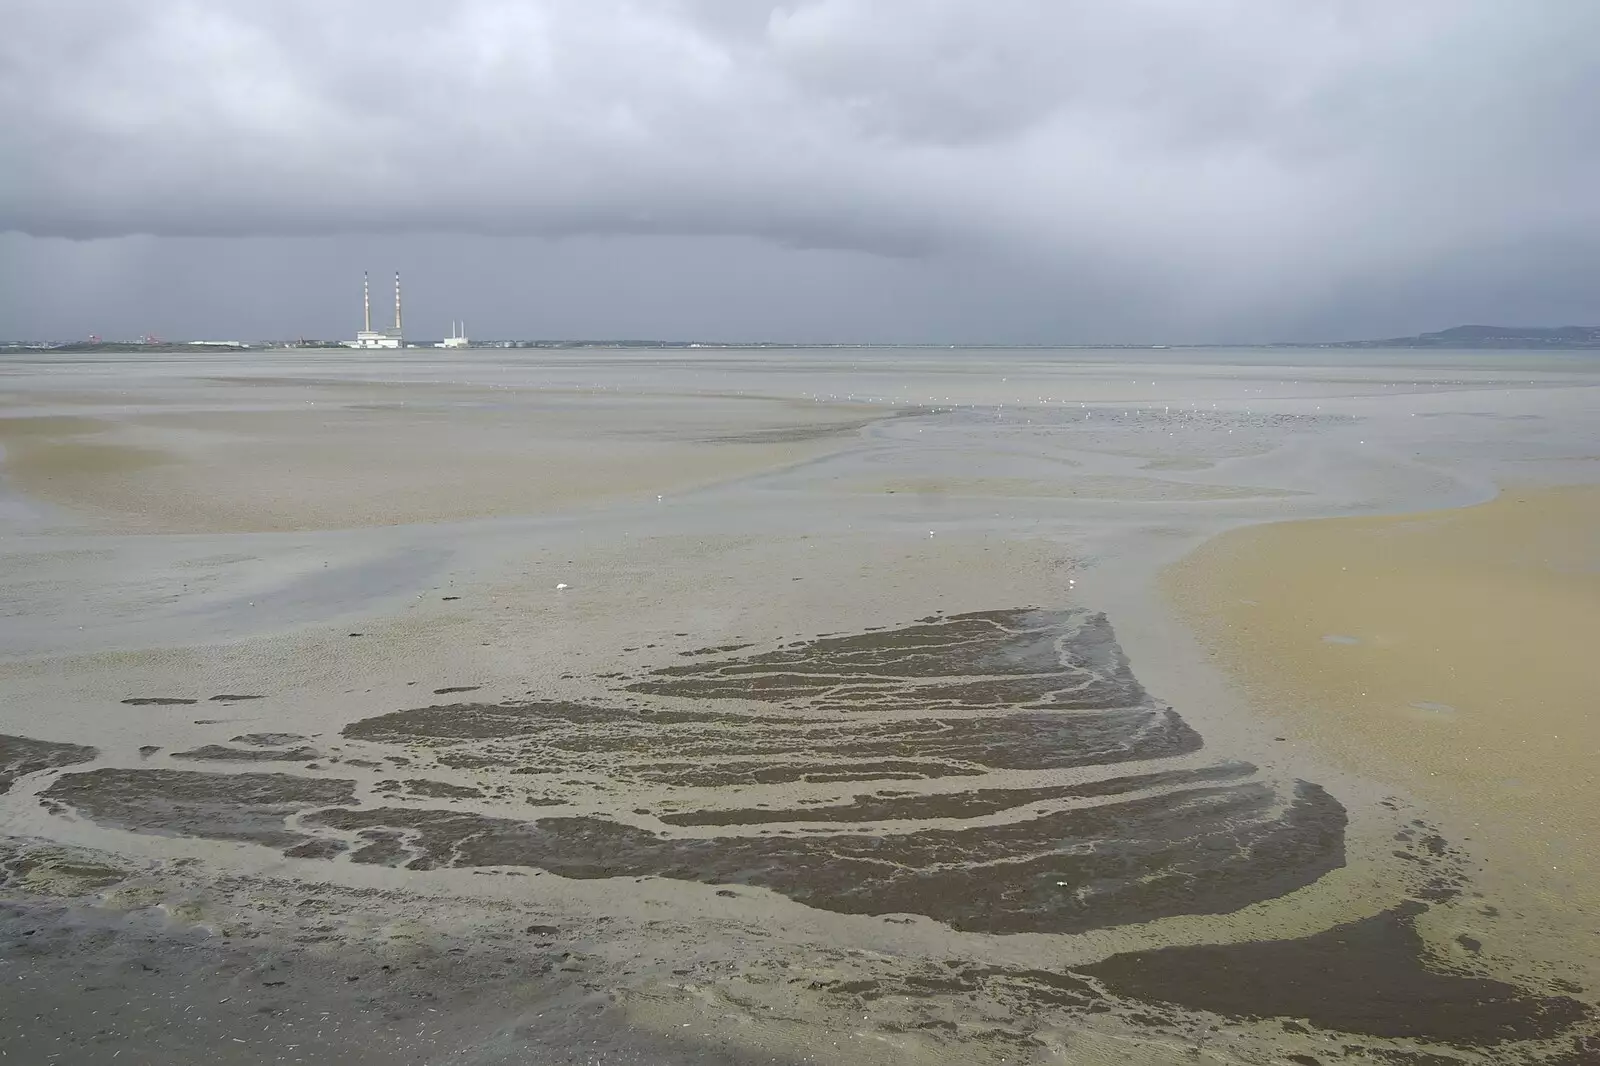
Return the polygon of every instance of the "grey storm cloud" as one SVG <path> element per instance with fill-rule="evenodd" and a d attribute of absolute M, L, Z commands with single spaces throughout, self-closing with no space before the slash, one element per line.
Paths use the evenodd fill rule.
<path fill-rule="evenodd" d="M 1466 257 L 1501 256 L 1525 269 L 1548 244 L 1564 266 L 1589 261 L 1600 241 L 1600 5 L 1586 0 L 1323 0 L 532 0 L 7 0 L 0 46 L 0 228 L 36 238 L 256 238 L 408 235 L 752 240 L 767 246 L 901 258 L 998 257 L 1021 268 L 1124 279 L 1128 293 L 1169 302 L 1175 321 L 1224 321 L 1270 303 L 1304 306 L 1312 321 L 1379 283 L 1419 286 Z"/>

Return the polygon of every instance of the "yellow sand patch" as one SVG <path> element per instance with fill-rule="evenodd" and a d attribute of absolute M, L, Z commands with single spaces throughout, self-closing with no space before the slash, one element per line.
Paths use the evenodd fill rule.
<path fill-rule="evenodd" d="M 109 428 L 110 424 L 101 420 L 76 416 L 0 417 L 0 444 L 8 445 L 13 441 L 25 438 L 79 435 L 102 432 Z"/>
<path fill-rule="evenodd" d="M 1472 848 L 1489 861 L 1484 882 L 1556 914 L 1600 910 L 1600 614 L 1600 486 L 1509 492 L 1483 506 L 1429 514 L 1289 523 L 1241 529 L 1214 539 L 1165 575 L 1166 589 L 1209 648 L 1281 727 L 1353 767 L 1388 780 L 1459 815 L 1473 835 Z"/>
<path fill-rule="evenodd" d="M 91 483 L 97 480 L 144 470 L 172 461 L 171 457 L 159 450 L 136 446 L 74 441 L 30 441 L 22 444 L 14 443 L 7 446 L 5 472 L 25 492 L 43 489 L 48 494 L 47 483 L 59 480 L 70 480 Z"/>
<path fill-rule="evenodd" d="M 4 476 L 23 491 L 47 495 L 59 483 L 71 482 L 98 483 L 169 462 L 171 457 L 158 449 L 82 438 L 104 433 L 114 425 L 98 419 L 70 416 L 43 416 L 0 419 L 0 447 L 4 447 Z"/>
<path fill-rule="evenodd" d="M 737 425 L 750 439 L 707 441 L 700 422 L 686 422 L 680 439 L 657 439 L 629 433 L 636 421 L 630 409 L 596 403 L 566 411 L 459 411 L 419 408 L 196 412 L 101 423 L 88 419 L 54 419 L 54 433 L 33 426 L 5 438 L 5 462 L 0 474 L 21 493 L 66 509 L 100 528 L 130 532 L 238 532 L 331 529 L 541 513 L 627 498 L 642 500 L 807 459 L 844 446 L 849 434 L 834 432 L 823 411 L 808 411 L 809 423 L 774 422 L 776 411 L 749 411 Z M 86 427 L 110 429 L 91 439 L 80 435 Z"/>

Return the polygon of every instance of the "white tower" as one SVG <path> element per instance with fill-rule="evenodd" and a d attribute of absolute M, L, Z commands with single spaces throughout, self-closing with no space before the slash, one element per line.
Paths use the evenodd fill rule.
<path fill-rule="evenodd" d="M 467 348 L 469 343 L 466 334 L 464 321 L 458 323 L 451 321 L 451 335 L 436 346 L 443 348 Z"/>
<path fill-rule="evenodd" d="M 372 329 L 369 273 L 363 271 L 363 327 L 354 341 L 345 342 L 348 347 L 368 349 L 375 348 L 398 348 L 403 347 L 399 273 L 395 277 L 395 323 L 392 329 L 378 332 Z"/>

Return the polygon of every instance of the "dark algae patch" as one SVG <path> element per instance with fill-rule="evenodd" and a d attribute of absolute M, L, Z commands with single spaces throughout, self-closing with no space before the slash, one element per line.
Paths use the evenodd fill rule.
<path fill-rule="evenodd" d="M 865 709 L 973 709 L 1030 706 L 1090 710 L 1144 706 L 1149 699 L 1134 678 L 1104 614 L 1086 612 L 1014 609 L 924 619 L 910 626 L 804 641 L 795 646 L 738 658 L 720 657 L 658 669 L 628 690 L 692 698 L 801 700 L 847 712 Z"/>
<path fill-rule="evenodd" d="M 257 747 L 282 747 L 294 745 L 305 741 L 309 738 L 299 734 L 287 733 L 251 733 L 235 736 L 229 739 L 231 743 L 247 745 Z"/>
<path fill-rule="evenodd" d="M 452 811 L 391 808 L 322 811 L 305 816 L 302 824 L 351 831 L 409 831 L 404 849 L 385 846 L 351 859 L 417 868 L 531 865 L 572 879 L 652 876 L 714 884 L 743 884 L 768 888 L 813 907 L 855 914 L 918 913 L 970 932 L 1073 932 L 1178 914 L 1225 912 L 1299 888 L 1343 862 L 1344 810 L 1319 787 L 1302 783 L 1287 810 L 1279 811 L 1275 792 L 1263 784 L 1195 791 L 1174 804 L 1164 796 L 1048 815 L 1018 823 L 961 830 L 933 829 L 894 835 L 845 834 L 816 837 L 664 837 L 608 819 L 576 816 L 520 821 Z"/>
<path fill-rule="evenodd" d="M 381 793 L 405 793 L 416 797 L 450 799 L 478 799 L 484 797 L 481 789 L 429 779 L 410 779 L 405 781 L 393 780 L 384 780 L 374 786 L 374 791 Z"/>
<path fill-rule="evenodd" d="M 283 761 L 301 762 L 319 758 L 318 750 L 308 747 L 299 747 L 287 749 L 276 749 L 255 747 L 237 748 L 212 744 L 185 751 L 172 753 L 172 758 L 190 760 L 248 762 L 260 762 Z"/>
<path fill-rule="evenodd" d="M 349 739 L 449 748 L 448 765 L 590 772 L 665 784 L 704 787 L 757 784 L 976 776 L 998 770 L 1037 771 L 1088 767 L 1193 754 L 1203 741 L 1173 710 L 1154 702 L 1136 682 L 1103 614 L 1023 609 L 929 619 L 902 629 L 819 639 L 751 656 L 713 649 L 713 657 L 654 670 L 627 690 L 672 699 L 668 705 L 640 707 L 558 701 L 440 706 L 394 712 L 352 724 L 343 733 Z M 708 711 L 707 700 L 755 700 L 771 709 Z"/>
<path fill-rule="evenodd" d="M 1320 1028 L 1367 1036 L 1420 1039 L 1465 1047 L 1486 1047 L 1510 1041 L 1544 1040 L 1563 1032 L 1589 1015 L 1585 1005 L 1567 996 L 1539 996 L 1497 980 L 1451 974 L 1428 968 L 1425 946 L 1413 923 L 1427 905 L 1411 901 L 1383 913 L 1300 939 L 1167 948 L 1118 955 L 1079 970 L 1118 995 L 1161 1002 L 1238 1017 L 1278 1016 L 1302 1019 Z"/>
<path fill-rule="evenodd" d="M 287 857 L 317 859 L 333 859 L 347 850 L 349 845 L 342 841 L 322 839 L 308 839 L 304 843 L 285 849 L 283 854 Z"/>
<path fill-rule="evenodd" d="M 286 828 L 285 818 L 309 809 L 355 802 L 353 781 L 318 779 L 275 773 L 209 773 L 173 770 L 106 768 L 62 775 L 42 796 L 69 805 L 97 823 L 137 832 L 245 841 L 286 848 L 304 844 L 310 838 Z"/>
<path fill-rule="evenodd" d="M 41 795 L 48 809 L 135 832 L 261 843 L 295 858 L 419 870 L 468 869 L 486 878 L 534 869 L 573 879 L 661 879 L 705 885 L 704 894 L 751 901 L 763 890 L 808 907 L 915 927 L 919 918 L 978 934 L 1077 934 L 1183 916 L 1229 914 L 1307 887 L 1346 863 L 1346 808 L 1322 786 L 1207 754 L 1198 732 L 1138 683 L 1103 614 L 1026 608 L 924 618 L 905 626 L 755 645 L 725 642 L 676 655 L 658 669 L 602 675 L 584 698 L 438 701 L 350 723 L 338 741 L 281 732 L 246 733 L 174 753 L 173 758 L 237 763 L 209 770 L 109 769 L 64 773 Z M 1535 1062 L 1557 1066 L 1594 1061 L 1589 1009 L 1577 1000 L 1442 967 L 1487 965 L 1491 956 L 1470 929 L 1430 955 L 1415 924 L 1427 907 L 1468 904 L 1470 857 L 1420 819 L 1402 825 L 1397 802 L 1384 803 L 1395 822 L 1379 856 L 1395 870 L 1395 908 L 1296 940 L 1173 947 L 1118 954 L 1068 970 L 1046 954 L 1043 968 L 841 951 L 823 968 L 774 958 L 769 975 L 843 1011 L 870 1013 L 883 1031 L 1034 1050 L 1092 1016 L 1131 1043 L 1189 1047 L 1197 1060 L 1228 1056 L 1241 1034 L 1267 1035 L 1261 1062 Z M 0 737 L 2 778 L 96 758 L 93 749 Z M 355 781 L 256 771 L 255 763 L 317 759 L 369 771 L 376 806 L 361 805 Z"/>
<path fill-rule="evenodd" d="M 35 772 L 88 762 L 98 757 L 98 749 L 83 745 L 46 741 L 0 733 L 0 795 L 8 792 L 14 783 L 22 777 Z"/>
<path fill-rule="evenodd" d="M 858 796 L 849 804 L 789 809 L 744 809 L 706 810 L 662 815 L 661 822 L 678 826 L 735 825 L 794 822 L 863 822 L 868 821 L 976 818 L 1044 801 L 1105 796 L 1150 789 L 1184 787 L 1249 776 L 1257 769 L 1249 764 L 1233 763 L 1193 770 L 1172 771 L 1108 779 L 1080 784 L 1027 789 L 986 789 L 895 797 Z"/>
<path fill-rule="evenodd" d="M 908 997 L 930 997 L 944 995 L 967 995 L 982 992 L 993 996 L 1014 1010 L 1029 1011 L 1044 1008 L 1100 1010 L 1106 999 L 1089 981 L 1067 973 L 979 965 L 951 959 L 942 966 L 926 964 L 910 968 L 897 974 L 851 980 L 843 979 L 812 983 L 812 989 L 835 995 L 855 997 L 866 1003 L 889 996 Z"/>
<path fill-rule="evenodd" d="M 353 723 L 342 731 L 348 741 L 431 749 L 439 764 L 472 773 L 570 774 L 707 789 L 780 784 L 971 782 L 964 790 L 865 792 L 847 800 L 771 809 L 743 805 L 666 813 L 660 822 L 700 831 L 668 834 L 602 816 L 530 820 L 415 807 L 325 811 L 305 817 L 301 828 L 380 833 L 350 859 L 413 868 L 527 866 L 575 878 L 648 877 L 767 888 L 812 907 L 854 914 L 918 913 L 966 931 L 1075 932 L 1172 915 L 1226 912 L 1303 887 L 1344 863 L 1345 809 L 1314 783 L 1267 781 L 1248 763 L 1192 764 L 1203 742 L 1174 710 L 1153 700 L 1137 682 L 1103 614 L 1027 608 L 925 618 L 910 625 L 768 646 L 726 644 L 701 649 L 624 686 L 627 695 L 609 700 L 467 703 L 402 710 Z M 414 797 L 464 798 L 453 786 L 422 787 L 414 780 L 379 787 Z M 788 823 L 810 826 L 805 832 L 717 833 L 717 827 Z M 1119 764 L 1183 759 L 1169 768 L 1118 774 Z M 1032 775 L 1037 785 L 1018 788 L 1018 774 Z M 900 822 L 891 832 L 869 823 Z"/>

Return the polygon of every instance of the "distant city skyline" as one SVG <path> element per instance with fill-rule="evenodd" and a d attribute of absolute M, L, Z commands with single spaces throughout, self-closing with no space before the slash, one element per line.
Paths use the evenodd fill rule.
<path fill-rule="evenodd" d="M 405 275 L 407 333 L 441 339 L 464 317 L 477 336 L 938 343 L 1249 343 L 1394 337 L 1466 323 L 1549 325 L 1600 323 L 1600 142 L 1590 116 L 1600 92 L 1600 4 L 1558 0 L 1533 8 L 1489 0 L 1284 5 L 1270 0 L 1087 6 L 1030 0 L 929 4 L 912 0 L 681 0 L 671 3 L 470 0 L 444 8 L 416 0 L 208 4 L 205 12 L 132 0 L 22 0 L 0 49 L 0 337 L 352 338 L 359 327 L 361 270 Z"/>

